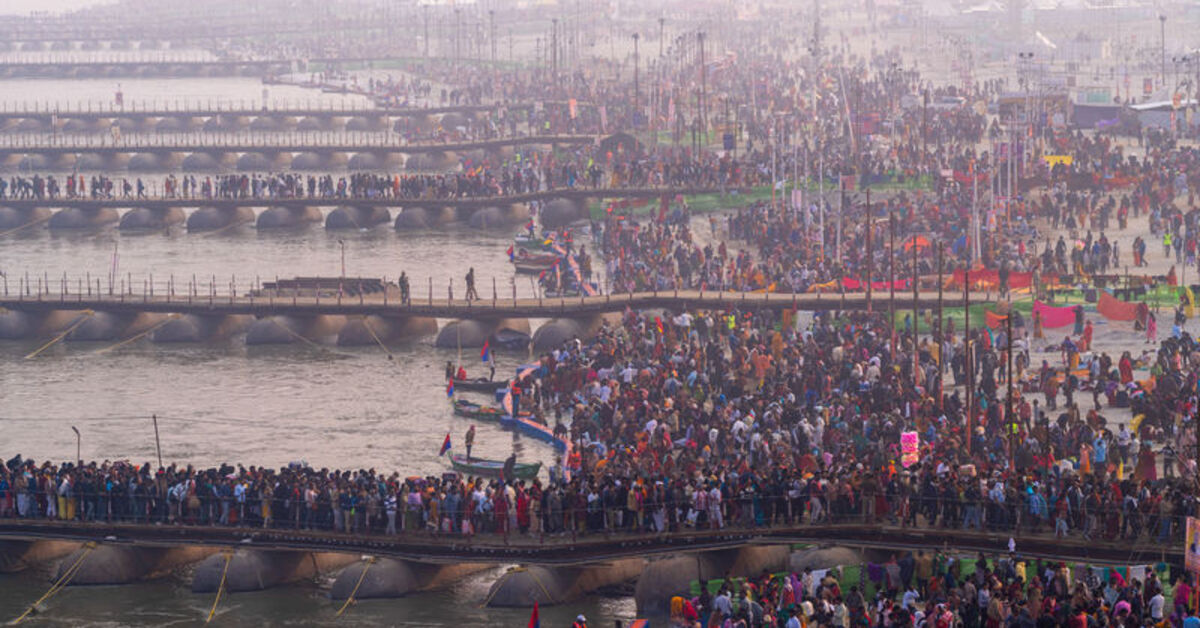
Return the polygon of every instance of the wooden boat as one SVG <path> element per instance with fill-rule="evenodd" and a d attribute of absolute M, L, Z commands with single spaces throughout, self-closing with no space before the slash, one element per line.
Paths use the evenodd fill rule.
<path fill-rule="evenodd" d="M 513 263 L 515 272 L 523 274 L 539 274 L 545 271 L 551 270 L 554 266 L 553 262 L 548 263 L 536 262 L 514 261 Z"/>
<path fill-rule="evenodd" d="M 533 251 L 542 251 L 547 250 L 551 247 L 545 243 L 550 238 L 546 237 L 531 236 L 525 231 L 514 236 L 514 247 L 518 249 Z"/>
<path fill-rule="evenodd" d="M 505 462 L 474 458 L 468 460 L 466 456 L 461 454 L 451 454 L 451 461 L 452 467 L 461 473 L 478 476 L 495 477 L 500 478 L 503 474 Z M 512 473 L 514 478 L 527 480 L 536 477 L 542 463 L 515 463 Z"/>
<path fill-rule="evenodd" d="M 464 417 L 473 419 L 495 421 L 499 421 L 504 414 L 502 409 L 490 406 L 486 406 L 466 400 L 460 399 L 454 400 L 454 414 Z"/>
<path fill-rule="evenodd" d="M 558 255 L 552 253 L 544 254 L 525 254 L 519 255 L 510 261 L 518 273 L 536 274 L 551 269 L 559 260 Z"/>
<path fill-rule="evenodd" d="M 507 388 L 509 383 L 508 380 L 491 380 L 482 377 L 474 379 L 454 379 L 454 386 L 455 390 L 492 393 L 501 388 Z"/>

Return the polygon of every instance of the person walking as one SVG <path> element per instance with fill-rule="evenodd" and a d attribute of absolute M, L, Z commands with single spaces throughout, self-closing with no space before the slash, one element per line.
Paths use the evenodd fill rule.
<path fill-rule="evenodd" d="M 465 279 L 466 283 L 466 299 L 469 301 L 474 300 L 479 298 L 476 290 L 475 281 L 475 272 L 473 267 L 470 267 Z"/>

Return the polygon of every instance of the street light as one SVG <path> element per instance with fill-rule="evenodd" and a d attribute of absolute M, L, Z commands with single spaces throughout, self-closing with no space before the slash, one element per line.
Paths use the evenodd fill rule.
<path fill-rule="evenodd" d="M 1164 13 L 1159 15 L 1160 25 L 1160 57 L 1161 61 L 1160 66 L 1160 84 L 1165 85 L 1165 23 L 1167 18 Z"/>

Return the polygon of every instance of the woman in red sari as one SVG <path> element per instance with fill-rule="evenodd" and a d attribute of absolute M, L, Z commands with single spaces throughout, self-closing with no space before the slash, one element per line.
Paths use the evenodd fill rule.
<path fill-rule="evenodd" d="M 1133 366 L 1129 351 L 1127 351 L 1122 354 L 1118 365 L 1121 384 L 1124 385 L 1131 383 L 1133 380 Z"/>

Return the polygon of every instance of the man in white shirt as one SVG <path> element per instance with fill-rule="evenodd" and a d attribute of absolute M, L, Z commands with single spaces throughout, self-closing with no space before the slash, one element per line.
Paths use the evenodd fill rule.
<path fill-rule="evenodd" d="M 709 516 L 710 526 L 714 529 L 723 529 L 723 521 L 721 507 L 721 502 L 722 498 L 720 488 L 714 484 L 709 492 L 708 499 Z"/>
<path fill-rule="evenodd" d="M 1162 621 L 1164 611 L 1165 599 L 1161 591 L 1159 591 L 1149 600 L 1149 609 L 1150 617 L 1157 623 Z"/>
<path fill-rule="evenodd" d="M 728 591 L 722 588 L 718 595 L 713 600 L 713 606 L 714 612 L 721 614 L 721 617 L 726 618 L 732 617 L 733 613 L 731 600 Z"/>

